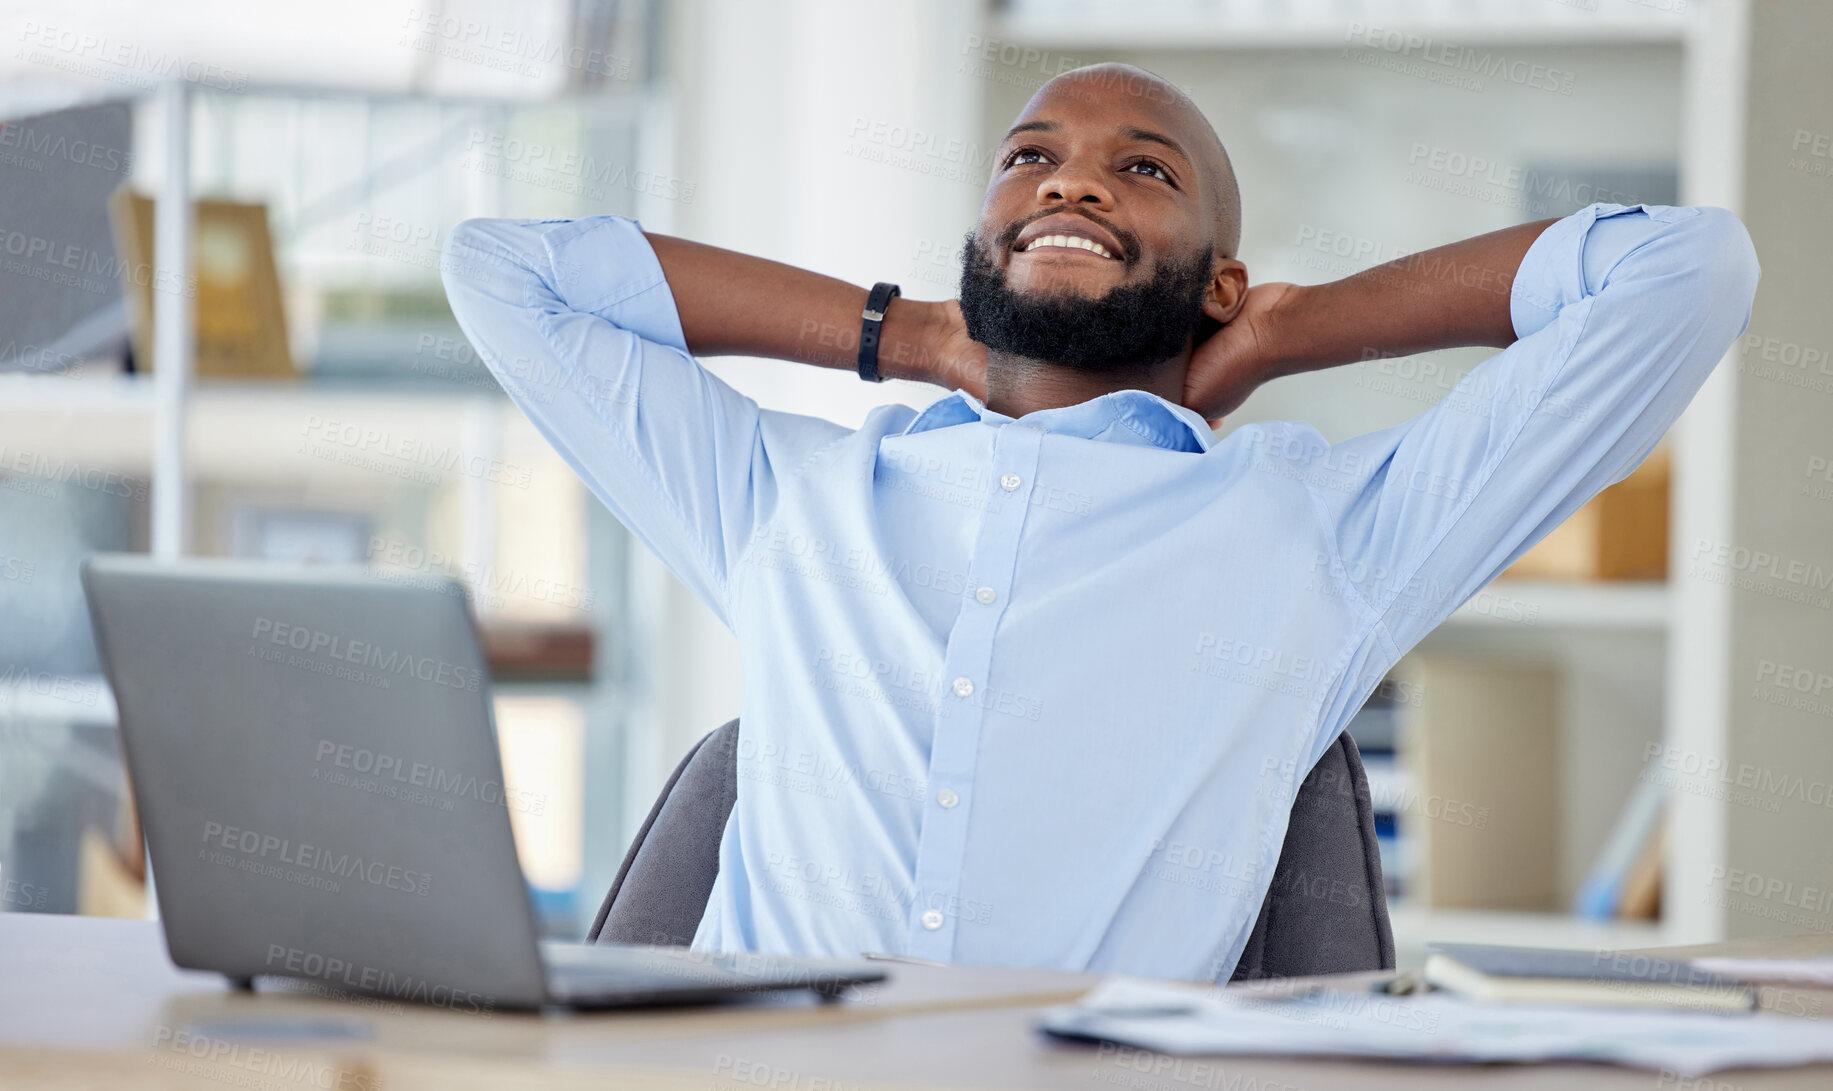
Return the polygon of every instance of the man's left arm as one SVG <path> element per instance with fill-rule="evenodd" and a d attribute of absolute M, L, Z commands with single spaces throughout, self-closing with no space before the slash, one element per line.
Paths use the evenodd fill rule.
<path fill-rule="evenodd" d="M 1336 579 L 1377 613 L 1399 653 L 1411 646 L 1595 494 L 1635 470 L 1669 428 L 1746 325 L 1760 271 L 1748 235 L 1736 217 L 1722 209 L 1595 205 L 1561 220 L 1523 225 L 1401 260 L 1334 284 L 1294 291 L 1262 317 L 1262 337 L 1281 348 L 1283 372 L 1461 345 L 1492 345 L 1505 350 L 1477 367 L 1432 409 L 1399 426 L 1336 444 L 1285 444 L 1285 451 L 1308 450 L 1306 479 L 1330 516 L 1337 556 L 1325 559 Z"/>

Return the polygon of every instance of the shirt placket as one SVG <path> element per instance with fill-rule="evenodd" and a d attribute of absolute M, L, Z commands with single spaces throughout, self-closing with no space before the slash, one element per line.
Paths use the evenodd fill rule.
<path fill-rule="evenodd" d="M 914 896 L 907 919 L 908 954 L 940 961 L 953 959 L 964 855 L 966 848 L 995 631 L 1007 605 L 1015 571 L 1018 546 L 1035 478 L 1043 433 L 1027 425 L 1007 424 L 996 429 L 984 513 L 970 559 L 966 599 L 949 633 L 931 750 L 922 828 L 916 859 Z"/>

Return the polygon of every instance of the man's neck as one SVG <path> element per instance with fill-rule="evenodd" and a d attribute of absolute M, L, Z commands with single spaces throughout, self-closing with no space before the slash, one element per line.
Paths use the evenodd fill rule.
<path fill-rule="evenodd" d="M 1091 373 L 1031 359 L 988 352 L 986 375 L 988 395 L 985 404 L 989 409 L 1015 419 L 1035 411 L 1078 404 L 1117 390 L 1138 388 L 1180 405 L 1189 361 L 1188 352 L 1154 366 L 1124 371 Z"/>

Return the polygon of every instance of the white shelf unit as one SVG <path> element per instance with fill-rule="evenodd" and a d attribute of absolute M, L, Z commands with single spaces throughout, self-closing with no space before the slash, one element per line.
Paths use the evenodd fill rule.
<path fill-rule="evenodd" d="M 502 396 L 463 390 L 368 388 L 361 385 L 249 380 L 188 380 L 177 403 L 160 397 L 160 370 L 151 376 L 111 374 L 0 376 L 0 419 L 9 419 L 7 434 L 23 450 L 48 450 L 61 446 L 69 417 L 93 417 L 133 420 L 152 430 L 154 442 L 144 463 L 135 456 L 144 448 L 141 431 L 116 429 L 92 437 L 82 445 L 87 452 L 147 474 L 155 543 L 161 518 L 178 521 L 179 543 L 192 541 L 192 513 L 189 498 L 161 483 L 207 477 L 229 481 L 254 479 L 290 463 L 330 478 L 361 479 L 363 471 L 300 455 L 302 414 L 337 420 L 392 414 L 411 424 L 417 437 L 429 444 L 460 448 L 479 459 L 501 460 L 502 417 L 513 410 Z M 464 556 L 488 565 L 496 500 L 483 478 L 467 478 L 462 486 L 460 524 L 467 529 Z M 159 443 L 159 436 L 174 418 L 182 422 L 177 443 Z"/>
<path fill-rule="evenodd" d="M 1014 3 L 992 19 L 989 38 L 1059 51 L 1078 50 L 1093 54 L 1118 50 L 1266 50 L 1336 48 L 1390 48 L 1400 57 L 1410 36 L 1416 51 L 1431 43 L 1452 47 L 1616 44 L 1679 41 L 1694 24 L 1695 19 L 1647 5 L 1603 2 L 1594 11 L 1544 0 L 1527 3 L 1459 7 L 1437 4 L 1362 4 L 1341 6 L 1320 16 L 1316 6 L 1300 4 L 1142 4 Z"/>

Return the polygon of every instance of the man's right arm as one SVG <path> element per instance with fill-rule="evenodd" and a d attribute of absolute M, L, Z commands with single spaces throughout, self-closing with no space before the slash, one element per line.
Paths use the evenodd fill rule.
<path fill-rule="evenodd" d="M 738 355 L 771 358 L 854 371 L 867 290 L 840 280 L 777 262 L 655 233 L 646 233 L 671 289 L 689 351 L 696 356 Z M 967 340 L 956 303 L 899 299 L 890 302 L 882 328 L 878 365 L 881 376 L 963 388 L 984 399 L 985 348 Z"/>

